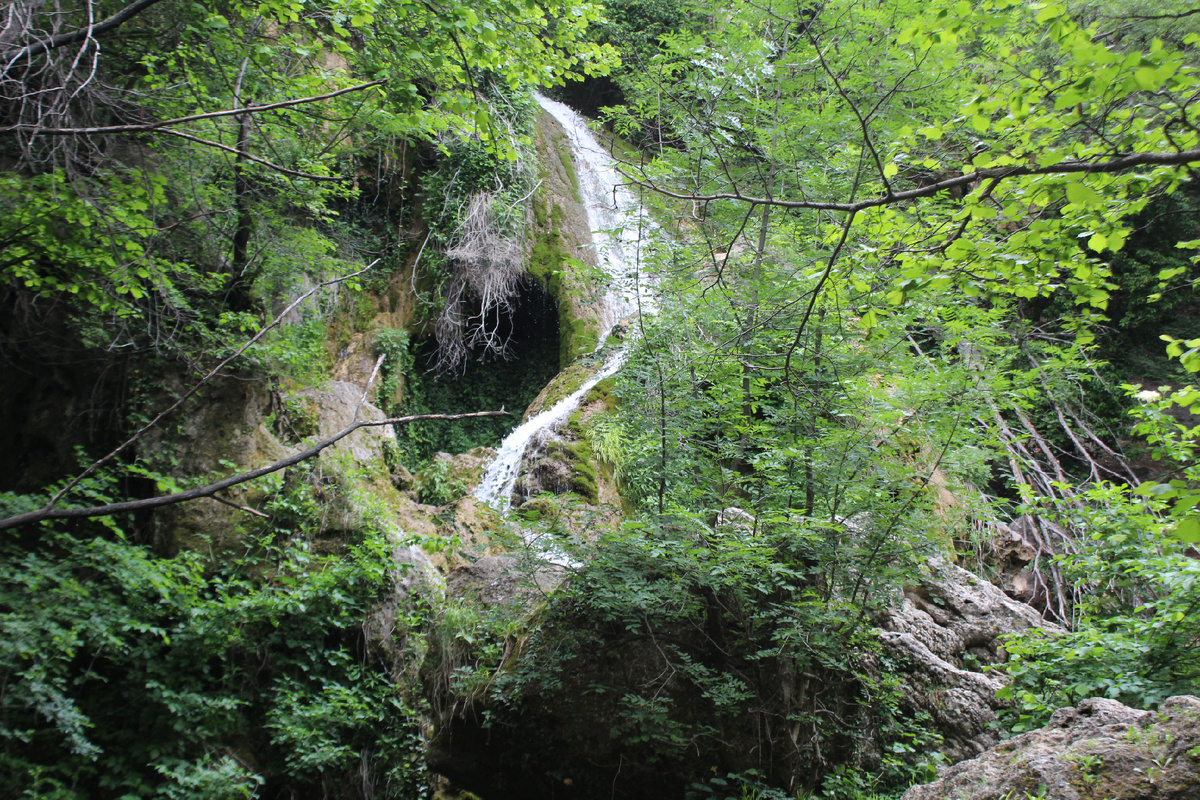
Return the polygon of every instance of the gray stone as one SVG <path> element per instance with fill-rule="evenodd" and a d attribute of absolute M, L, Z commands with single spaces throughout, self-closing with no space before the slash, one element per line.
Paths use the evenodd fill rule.
<path fill-rule="evenodd" d="M 1001 641 L 1002 636 L 1037 626 L 1058 631 L 1028 605 L 1014 601 L 994 585 L 955 565 L 934 563 L 918 584 L 906 588 L 900 604 L 887 613 L 882 621 L 880 638 L 884 654 L 895 663 L 900 674 L 903 706 L 910 714 L 927 713 L 936 732 L 942 736 L 941 751 L 951 762 L 975 756 L 996 743 L 997 711 L 1005 705 L 995 694 L 1005 684 L 998 673 L 984 673 L 984 668 L 1008 660 Z"/>
<path fill-rule="evenodd" d="M 322 438 L 331 436 L 352 424 L 364 392 L 358 387 L 345 381 L 331 381 L 324 387 L 303 389 L 296 394 L 311 403 L 318 427 L 318 436 Z M 395 440 L 395 435 L 390 425 L 360 428 L 321 454 L 322 462 L 348 456 L 359 468 L 378 469 L 383 465 L 384 442 Z M 383 412 L 369 402 L 364 402 L 359 413 L 359 419 L 367 421 L 378 421 L 386 418 Z"/>
<path fill-rule="evenodd" d="M 487 556 L 472 564 L 455 569 L 447 579 L 447 593 L 451 596 L 467 598 L 481 602 L 485 605 L 502 605 L 516 602 L 524 604 L 543 598 L 559 586 L 566 577 L 566 569 L 554 565 L 538 562 L 535 568 L 531 569 L 532 565 L 522 565 L 517 556 Z"/>
<path fill-rule="evenodd" d="M 1158 713 L 1136 710 L 1110 699 L 1094 698 L 1083 701 L 1075 708 L 1059 709 L 1044 728 L 1010 739 L 977 757 L 949 768 L 933 783 L 910 788 L 901 800 L 1023 800 L 1030 797 L 1064 800 L 1200 800 L 1200 698 L 1181 696 L 1166 700 Z"/>

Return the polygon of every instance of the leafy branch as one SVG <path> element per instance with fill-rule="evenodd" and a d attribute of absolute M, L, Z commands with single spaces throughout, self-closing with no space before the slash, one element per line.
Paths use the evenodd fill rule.
<path fill-rule="evenodd" d="M 708 194 L 675 192 L 661 186 L 645 176 L 645 170 L 638 167 L 642 177 L 633 174 L 634 165 L 625 162 L 621 171 L 635 186 L 649 190 L 666 197 L 698 203 L 733 201 L 755 205 L 768 205 L 788 209 L 804 209 L 853 214 L 872 208 L 887 206 L 967 188 L 986 180 L 998 182 L 1017 177 L 1051 175 L 1116 173 L 1143 166 L 1186 166 L 1200 163 L 1200 148 L 1176 152 L 1131 153 L 1103 161 L 1065 161 L 1042 167 L 1013 167 L 982 169 L 915 188 L 852 202 L 841 202 L 814 200 L 790 200 L 773 197 L 762 197 L 743 193 L 739 190 Z"/>

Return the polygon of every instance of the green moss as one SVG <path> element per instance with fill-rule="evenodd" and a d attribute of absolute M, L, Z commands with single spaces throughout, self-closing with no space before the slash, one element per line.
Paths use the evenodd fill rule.
<path fill-rule="evenodd" d="M 542 127 L 548 135 L 539 148 L 541 178 L 545 186 L 556 185 L 557 189 L 545 188 L 535 193 L 531 203 L 535 225 L 526 271 L 536 278 L 555 300 L 559 309 L 560 364 L 565 367 L 579 356 L 594 351 L 599 341 L 594 323 L 572 318 L 586 305 L 580 295 L 579 279 L 573 277 L 582 265 L 570 255 L 572 251 L 567 240 L 568 212 L 559 201 L 570 203 L 572 199 L 564 196 L 568 184 L 574 195 L 574 202 L 580 202 L 579 180 L 565 136 L 552 125 Z M 553 161 L 557 156 L 563 171 L 558 171 Z M 561 183 L 557 177 L 565 177 Z"/>
<path fill-rule="evenodd" d="M 590 460 L 591 454 L 591 447 L 586 445 L 586 455 L 581 451 L 576 456 L 578 460 L 574 463 L 571 484 L 571 490 L 587 501 L 594 504 L 598 502 L 598 478 L 596 470 Z"/>
<path fill-rule="evenodd" d="M 532 200 L 532 208 L 534 215 L 535 221 L 538 227 L 545 227 L 547 218 L 547 210 L 545 201 L 540 192 L 535 194 Z"/>
<path fill-rule="evenodd" d="M 519 508 L 519 513 L 526 521 L 552 521 L 558 518 L 560 513 L 557 505 L 551 496 L 539 496 L 526 500 Z"/>
<path fill-rule="evenodd" d="M 578 177 L 570 153 L 570 148 L 566 146 L 560 146 L 556 148 L 560 161 L 568 177 L 570 183 L 574 191 L 576 199 L 580 199 L 580 187 Z M 561 144 L 565 145 L 565 142 Z"/>
<path fill-rule="evenodd" d="M 568 338 L 571 358 L 594 352 L 599 342 L 598 334 L 593 325 L 588 325 L 589 321 L 582 318 L 577 318 L 568 321 L 570 332 Z"/>
<path fill-rule="evenodd" d="M 562 237 L 556 230 L 539 235 L 535 242 L 527 268 L 531 275 L 540 281 L 550 294 L 559 299 L 562 281 L 562 269 L 565 263 L 566 256 L 562 248 Z"/>
<path fill-rule="evenodd" d="M 645 154 L 628 140 L 605 129 L 601 129 L 598 134 L 602 144 L 607 145 L 618 160 L 635 164 L 641 163 Z"/>
<path fill-rule="evenodd" d="M 567 365 L 578 356 L 594 351 L 599 341 L 593 326 L 583 319 L 572 319 L 568 312 L 571 306 L 563 277 L 571 259 L 565 250 L 561 228 L 566 216 L 557 202 L 549 212 L 550 229 L 539 232 L 533 246 L 527 266 L 528 272 L 538 280 L 555 299 L 560 311 L 560 364 Z M 543 225 L 546 214 L 545 202 L 538 198 L 534 202 L 534 213 L 539 222 L 539 228 Z"/>
<path fill-rule="evenodd" d="M 584 405 L 590 405 L 600 402 L 604 411 L 612 411 L 617 406 L 617 397 L 613 394 L 616 384 L 615 377 L 610 377 L 598 382 L 588 393 L 584 401 Z"/>
<path fill-rule="evenodd" d="M 356 333 L 366 333 L 372 330 L 375 316 L 378 312 L 377 300 L 368 290 L 355 293 L 345 293 L 337 311 L 328 327 L 328 333 L 333 352 L 337 352 L 348 346 Z"/>
<path fill-rule="evenodd" d="M 551 457 L 570 463 L 571 467 L 570 490 L 588 502 L 593 504 L 598 502 L 598 475 L 593 461 L 594 455 L 591 444 L 586 432 L 583 428 L 581 412 L 577 411 L 568 418 L 568 430 L 576 441 L 564 442 L 554 442 L 546 450 Z"/>
<path fill-rule="evenodd" d="M 570 364 L 557 375 L 541 400 L 540 408 L 543 410 L 551 407 L 577 389 L 587 379 L 589 372 L 588 368 L 582 364 Z"/>

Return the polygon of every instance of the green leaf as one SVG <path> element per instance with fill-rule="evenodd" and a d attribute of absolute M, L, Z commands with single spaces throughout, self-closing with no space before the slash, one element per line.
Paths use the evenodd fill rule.
<path fill-rule="evenodd" d="M 1155 70 L 1148 67 L 1143 67 L 1136 70 L 1134 74 L 1134 78 L 1139 87 L 1144 90 L 1151 91 L 1158 89 L 1161 83 Z"/>
<path fill-rule="evenodd" d="M 1177 538 L 1184 542 L 1193 544 L 1200 543 L 1200 515 L 1196 515 L 1192 514 L 1185 517 L 1176 524 L 1174 531 Z"/>
<path fill-rule="evenodd" d="M 1069 202 L 1080 206 L 1093 207 L 1104 205 L 1104 200 L 1095 190 L 1083 183 L 1079 182 L 1073 182 L 1066 185 L 1066 194 Z"/>

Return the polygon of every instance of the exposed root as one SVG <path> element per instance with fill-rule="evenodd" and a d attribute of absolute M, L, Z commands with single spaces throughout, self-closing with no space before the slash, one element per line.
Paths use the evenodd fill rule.
<path fill-rule="evenodd" d="M 445 306 L 434 327 L 438 348 L 434 371 L 440 374 L 460 372 L 470 352 L 481 350 L 505 357 L 508 341 L 501 333 L 500 323 L 504 314 L 512 311 L 524 273 L 522 248 L 516 240 L 505 235 L 494 208 L 495 196 L 487 191 L 471 195 L 463 222 L 452 238 L 455 244 L 445 251 L 451 263 L 452 276 L 445 286 Z"/>

